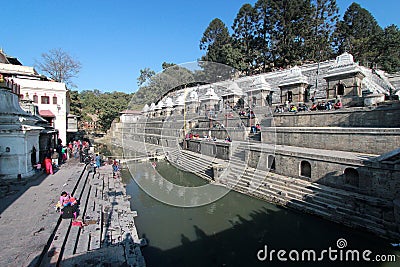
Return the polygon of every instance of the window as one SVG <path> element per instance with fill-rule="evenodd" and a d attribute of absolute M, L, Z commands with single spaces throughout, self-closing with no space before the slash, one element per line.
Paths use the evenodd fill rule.
<path fill-rule="evenodd" d="M 57 96 L 53 96 L 53 100 L 52 98 L 53 104 L 57 104 Z"/>
<path fill-rule="evenodd" d="M 217 149 L 216 145 L 213 145 L 212 147 L 212 151 L 213 155 L 216 155 L 217 153 Z"/>
<path fill-rule="evenodd" d="M 287 95 L 288 99 L 287 100 L 288 102 L 292 102 L 293 95 L 292 91 L 288 91 Z"/>
<path fill-rule="evenodd" d="M 38 96 L 36 95 L 33 96 L 33 101 L 34 103 L 38 103 Z"/>
<path fill-rule="evenodd" d="M 359 174 L 357 170 L 353 168 L 347 168 L 344 170 L 344 174 L 345 184 L 357 187 L 359 187 Z"/>
<path fill-rule="evenodd" d="M 50 104 L 50 100 L 49 96 L 41 96 L 41 104 Z"/>
<path fill-rule="evenodd" d="M 301 161 L 300 168 L 300 175 L 306 177 L 311 178 L 311 164 L 307 161 Z"/>
<path fill-rule="evenodd" d="M 276 169 L 275 164 L 275 157 L 272 155 L 268 155 L 268 169 L 269 167 L 270 171 L 274 171 Z"/>
<path fill-rule="evenodd" d="M 254 96 L 252 98 L 252 105 L 253 107 L 257 105 L 257 98 L 258 97 Z"/>
<path fill-rule="evenodd" d="M 337 95 L 344 95 L 344 88 L 345 90 L 344 84 L 338 84 L 337 89 Z"/>

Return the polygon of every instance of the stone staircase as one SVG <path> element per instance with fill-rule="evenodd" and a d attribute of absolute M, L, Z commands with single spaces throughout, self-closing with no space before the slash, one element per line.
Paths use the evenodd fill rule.
<path fill-rule="evenodd" d="M 212 167 L 213 163 L 212 159 L 208 157 L 204 157 L 200 154 L 189 151 L 177 149 L 170 149 L 167 154 L 167 160 L 172 164 L 182 170 L 193 173 L 206 180 L 210 181 L 214 180 Z"/>
<path fill-rule="evenodd" d="M 245 164 L 244 151 L 244 146 L 240 145 L 241 150 L 239 149 L 230 162 L 231 170 L 220 182 L 233 190 L 291 208 L 312 214 L 352 227 L 361 228 L 374 233 L 384 236 L 400 236 L 395 230 L 397 226 L 389 222 L 394 215 L 389 212 L 385 213 L 383 207 L 391 207 L 392 203 L 382 199 L 371 197 L 361 194 L 333 188 L 316 183 L 306 181 L 248 167 L 244 167 L 237 164 Z M 369 209 L 366 216 L 365 209 Z"/>

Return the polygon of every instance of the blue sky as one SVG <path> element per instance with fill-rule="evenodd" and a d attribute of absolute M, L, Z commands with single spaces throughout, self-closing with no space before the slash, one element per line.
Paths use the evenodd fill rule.
<path fill-rule="evenodd" d="M 82 63 L 82 70 L 74 81 L 79 90 L 96 89 L 103 91 L 116 91 L 133 92 L 137 90 L 137 79 L 140 69 L 147 67 L 160 72 L 162 62 L 182 63 L 195 61 L 204 54 L 199 48 L 199 41 L 204 31 L 212 19 L 218 17 L 230 28 L 237 13 L 244 3 L 254 4 L 256 0 L 248 1 L 235 0 L 169 1 L 97 0 L 65 1 L 43 0 L 39 1 L 25 0 L 15 0 L 1 2 L 2 20 L 0 46 L 8 55 L 17 57 L 24 65 L 33 66 L 35 59 L 39 60 L 41 54 L 55 48 L 62 48 Z M 399 25 L 400 0 L 358 0 L 357 3 L 369 10 L 383 28 L 391 24 Z M 342 15 L 353 0 L 337 0 Z"/>

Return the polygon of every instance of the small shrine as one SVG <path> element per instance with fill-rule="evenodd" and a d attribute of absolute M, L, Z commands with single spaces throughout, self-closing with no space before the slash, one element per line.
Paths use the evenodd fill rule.
<path fill-rule="evenodd" d="M 281 91 L 281 103 L 303 103 L 309 101 L 309 84 L 307 80 L 307 77 L 303 75 L 299 67 L 295 66 L 289 70 L 289 72 L 284 79 L 282 83 L 278 84 Z"/>
<path fill-rule="evenodd" d="M 233 83 L 230 83 L 227 89 L 228 89 L 226 93 L 221 95 L 223 103 L 224 103 L 224 108 L 228 108 L 232 109 L 236 106 L 241 106 L 240 103 L 241 101 L 239 100 L 243 98 L 243 91 L 238 85 L 236 82 L 231 82 Z M 239 108 L 243 108 L 245 107 L 241 107 Z"/>
<path fill-rule="evenodd" d="M 327 99 L 334 98 L 341 98 L 343 105 L 349 105 L 352 101 L 352 105 L 356 105 L 360 101 L 362 101 L 362 81 L 365 76 L 357 63 L 355 63 L 352 55 L 347 52 L 337 57 L 335 62 L 329 69 L 324 77 L 327 83 L 326 96 Z"/>
<path fill-rule="evenodd" d="M 272 99 L 272 93 L 271 86 L 266 82 L 264 77 L 262 75 L 258 75 L 254 80 L 250 86 L 250 87 L 246 92 L 247 96 L 247 100 L 249 107 L 253 108 L 259 106 L 266 106 L 270 104 Z"/>

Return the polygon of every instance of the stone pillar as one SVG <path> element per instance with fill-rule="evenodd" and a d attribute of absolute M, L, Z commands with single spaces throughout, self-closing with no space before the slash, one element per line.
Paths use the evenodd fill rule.
<path fill-rule="evenodd" d="M 222 165 L 220 164 L 215 163 L 212 165 L 213 173 L 213 177 L 214 181 L 219 182 L 220 182 L 220 178 L 222 178 L 222 174 L 224 171 L 224 169 Z"/>
<path fill-rule="evenodd" d="M 396 199 L 393 201 L 394 211 L 395 223 L 397 226 L 397 232 L 400 232 L 400 199 Z"/>

